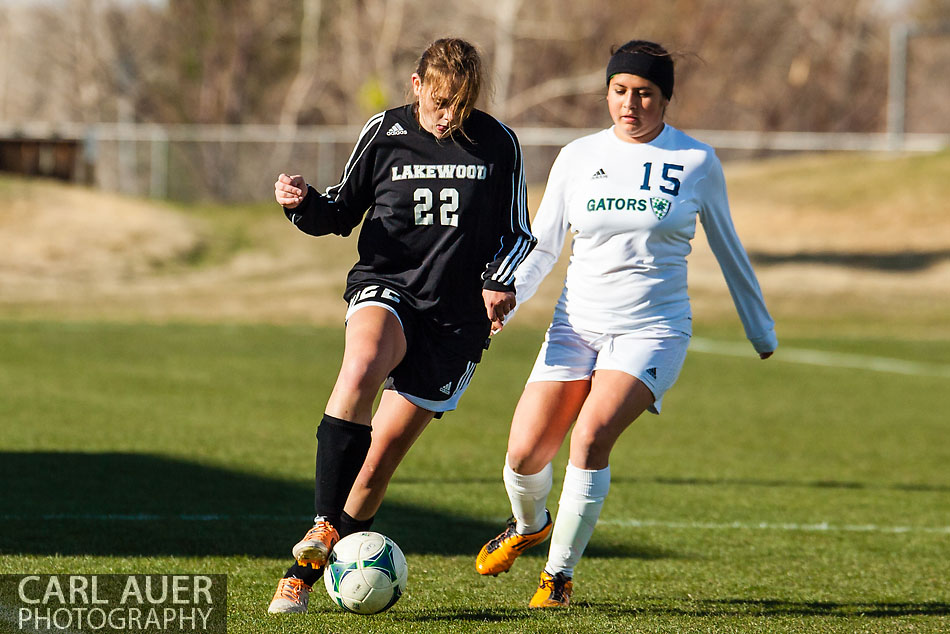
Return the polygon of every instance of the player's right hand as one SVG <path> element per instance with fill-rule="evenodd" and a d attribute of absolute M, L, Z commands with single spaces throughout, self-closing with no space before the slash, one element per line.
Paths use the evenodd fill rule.
<path fill-rule="evenodd" d="M 306 195 L 308 187 L 306 182 L 301 175 L 288 176 L 288 175 L 281 173 L 275 183 L 275 197 L 277 202 L 282 206 L 289 209 L 296 208 L 302 201 Z"/>
<path fill-rule="evenodd" d="M 492 320 L 490 334 L 492 336 L 500 332 L 504 328 L 505 324 L 505 320 Z"/>
<path fill-rule="evenodd" d="M 482 292 L 486 313 L 490 321 L 494 322 L 504 322 L 505 318 L 514 308 L 516 304 L 516 294 L 512 291 L 496 291 L 483 288 Z"/>

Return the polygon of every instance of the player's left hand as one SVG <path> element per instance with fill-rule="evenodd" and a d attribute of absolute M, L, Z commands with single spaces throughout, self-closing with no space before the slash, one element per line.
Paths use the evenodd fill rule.
<path fill-rule="evenodd" d="M 516 297 L 514 292 L 495 291 L 486 289 L 483 289 L 483 298 L 488 318 L 494 323 L 503 323 L 505 318 L 514 308 L 516 304 Z"/>
<path fill-rule="evenodd" d="M 774 351 L 770 351 L 766 352 L 762 352 L 758 354 L 761 360 L 763 360 L 767 359 L 772 356 L 772 355 Z"/>

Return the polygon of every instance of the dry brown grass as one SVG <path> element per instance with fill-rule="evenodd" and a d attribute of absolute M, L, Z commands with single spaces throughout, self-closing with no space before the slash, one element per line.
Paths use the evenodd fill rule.
<path fill-rule="evenodd" d="M 199 266 L 190 261 L 220 237 L 215 215 L 187 213 L 176 207 L 48 182 L 9 180 L 0 190 L 0 316 L 33 318 L 232 321 L 338 324 L 343 314 L 342 291 L 345 274 L 355 257 L 355 237 L 314 239 L 293 230 L 275 205 L 272 213 L 244 214 L 242 229 L 249 237 L 247 245 Z M 906 188 L 894 174 L 940 169 L 950 164 L 947 158 L 928 163 L 910 156 L 891 161 L 873 157 L 824 157 L 727 166 L 734 220 L 745 245 L 756 261 L 756 270 L 770 307 L 783 332 L 813 332 L 816 324 L 844 333 L 892 334 L 904 337 L 945 338 L 950 332 L 945 316 L 950 308 L 950 218 L 943 195 L 949 185 L 925 174 Z M 690 284 L 697 321 L 738 323 L 718 266 L 699 230 L 690 259 Z M 521 308 L 520 322 L 542 325 L 549 317 L 566 266 L 566 253 L 535 299 Z M 529 196 L 535 206 L 541 194 L 538 188 Z"/>

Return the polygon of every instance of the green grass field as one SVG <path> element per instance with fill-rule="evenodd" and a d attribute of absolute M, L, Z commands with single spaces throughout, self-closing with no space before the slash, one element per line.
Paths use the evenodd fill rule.
<path fill-rule="evenodd" d="M 375 527 L 394 538 L 407 554 L 410 570 L 409 592 L 390 612 L 369 618 L 343 614 L 318 587 L 307 616 L 272 617 L 264 612 L 277 579 L 289 562 L 288 549 L 307 527 L 312 501 L 313 433 L 341 354 L 341 330 L 334 328 L 174 324 L 163 325 L 0 321 L 0 573 L 227 573 L 229 632 L 941 632 L 950 629 L 950 451 L 947 441 L 947 342 L 782 340 L 783 350 L 817 349 L 913 361 L 918 372 L 906 374 L 770 360 L 693 351 L 660 416 L 643 417 L 622 439 L 612 458 L 613 484 L 602 519 L 576 577 L 575 605 L 568 612 L 534 613 L 525 608 L 544 558 L 540 549 L 521 558 L 510 574 L 484 579 L 474 572 L 474 554 L 501 526 L 508 512 L 501 475 L 508 420 L 540 339 L 540 330 L 509 328 L 489 351 L 458 411 L 431 425 L 397 473 Z M 734 330 L 699 331 L 704 340 L 740 342 Z M 564 465 L 564 454 L 556 460 L 556 491 Z"/>
<path fill-rule="evenodd" d="M 665 398 L 663 416 L 645 415 L 623 436 L 611 459 L 613 483 L 599 526 L 576 575 L 575 603 L 567 612 L 535 613 L 525 608 L 546 555 L 542 548 L 524 555 L 510 574 L 484 580 L 474 572 L 475 552 L 501 529 L 509 511 L 501 478 L 508 424 L 560 285 L 557 270 L 488 351 L 459 410 L 430 425 L 398 471 L 374 527 L 399 542 L 411 566 L 408 593 L 391 611 L 370 618 L 344 614 L 317 587 L 307 616 L 269 617 L 265 608 L 312 511 L 314 433 L 342 355 L 342 280 L 353 259 L 353 240 L 313 239 L 294 232 L 274 205 L 170 205 L 127 199 L 53 183 L 0 178 L 0 466 L 0 574 L 84 573 L 227 574 L 230 633 L 496 632 L 500 633 L 729 632 L 950 632 L 950 321 L 950 227 L 944 210 L 950 191 L 950 153 L 933 155 L 799 157 L 726 167 L 734 215 L 778 324 L 781 346 L 774 358 L 762 363 L 744 340 L 729 296 L 700 235 L 690 264 L 697 333 L 680 380 Z M 19 632 L 11 608 L 0 599 L 0 633 Z M 553 511 L 567 457 L 556 458 Z"/>

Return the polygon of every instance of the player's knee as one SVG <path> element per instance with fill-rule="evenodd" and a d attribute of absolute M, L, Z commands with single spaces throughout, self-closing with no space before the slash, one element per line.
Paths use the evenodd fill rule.
<path fill-rule="evenodd" d="M 507 465 L 516 473 L 520 475 L 532 475 L 539 472 L 550 462 L 551 458 L 545 453 L 535 447 L 521 446 L 516 446 L 509 444 L 507 456 Z"/>
<path fill-rule="evenodd" d="M 363 358 L 350 358 L 343 361 L 337 380 L 337 387 L 349 393 L 371 393 L 375 395 L 382 383 L 387 377 L 389 370 L 375 359 Z"/>
<path fill-rule="evenodd" d="M 571 456 L 582 456 L 589 461 L 597 461 L 610 453 L 616 439 L 607 427 L 590 425 L 575 426 L 571 439 Z"/>
<path fill-rule="evenodd" d="M 513 447 L 509 446 L 506 460 L 509 468 L 510 468 L 516 473 L 524 475 L 529 456 L 523 451 Z"/>

